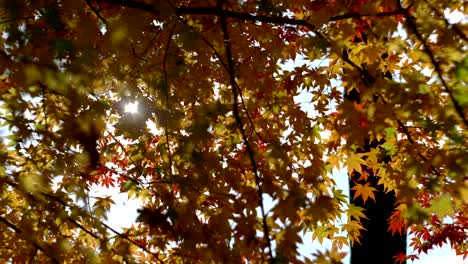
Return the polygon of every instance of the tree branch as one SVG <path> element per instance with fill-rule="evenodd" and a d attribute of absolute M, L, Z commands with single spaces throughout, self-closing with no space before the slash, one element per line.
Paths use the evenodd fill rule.
<path fill-rule="evenodd" d="M 401 10 L 393 10 L 395 11 L 381 12 L 374 14 L 362 14 L 354 12 L 352 13 L 348 13 L 341 15 L 332 16 L 330 19 L 330 21 L 336 21 L 343 20 L 351 18 L 355 18 L 372 17 L 383 17 L 390 16 L 401 15 L 403 14 Z"/>
<path fill-rule="evenodd" d="M 400 128 L 406 136 L 409 142 L 413 145 L 415 144 L 414 140 L 413 140 L 411 135 L 409 132 L 408 128 L 395 116 L 397 122 Z M 436 176 L 441 177 L 441 175 L 439 171 L 431 164 L 430 163 L 430 167 Z M 425 161 L 423 162 L 428 162 L 428 160 L 422 153 L 418 152 L 417 153 L 421 160 Z"/>
<path fill-rule="evenodd" d="M 114 4 L 125 7 L 137 9 L 144 11 L 149 12 L 158 16 L 159 16 L 159 11 L 156 7 L 158 6 L 153 4 L 143 2 L 135 1 L 129 0 L 131 1 L 123 0 L 96 0 L 96 2 L 101 3 L 105 3 Z"/>
<path fill-rule="evenodd" d="M 441 12 L 428 1 L 426 0 L 426 4 L 432 9 L 435 14 L 436 14 L 443 20 L 447 27 L 447 29 L 451 29 L 462 39 L 466 42 L 468 42 L 468 39 L 461 29 L 459 28 L 457 24 L 453 24 L 449 23 L 449 22 Z"/>
<path fill-rule="evenodd" d="M 146 63 L 149 61 L 143 57 L 148 53 L 149 48 L 152 46 L 152 45 L 154 41 L 162 31 L 163 30 L 158 30 L 154 36 L 148 43 L 144 49 L 141 53 L 141 55 L 139 55 L 136 53 L 134 48 L 132 48 L 132 52 L 134 56 L 138 59 L 131 67 L 131 70 L 129 71 L 129 75 L 132 75 L 133 72 L 140 61 L 142 61 Z"/>
<path fill-rule="evenodd" d="M 102 16 L 99 12 L 100 11 L 96 9 L 92 4 L 90 0 L 86 0 L 86 2 L 88 6 L 93 12 L 99 20 L 101 20 L 102 23 L 107 26 L 107 22 Z"/>
<path fill-rule="evenodd" d="M 36 249 L 41 251 L 42 252 L 48 257 L 53 261 L 51 262 L 58 264 L 60 263 L 56 256 L 52 255 L 51 255 L 41 246 L 35 241 L 31 239 L 24 239 L 27 241 L 33 244 Z M 22 234 L 25 232 L 18 227 L 9 221 L 5 218 L 0 216 L 0 221 L 10 228 L 18 234 Z M 32 236 L 30 235 L 32 234 L 28 234 L 28 237 Z"/>
<path fill-rule="evenodd" d="M 224 42 L 227 59 L 228 72 L 232 90 L 233 98 L 233 114 L 235 118 L 237 124 L 241 133 L 242 138 L 252 166 L 252 170 L 254 174 L 257 190 L 257 197 L 259 204 L 261 212 L 262 218 L 262 222 L 264 237 L 266 241 L 269 255 L 269 263 L 275 263 L 272 250 L 271 244 L 271 240 L 269 234 L 269 227 L 267 223 L 266 215 L 264 206 L 263 201 L 263 193 L 260 176 L 259 175 L 257 165 L 255 160 L 253 151 L 247 138 L 243 126 L 238 107 L 238 101 L 239 93 L 238 88 L 236 84 L 233 57 L 231 49 L 229 33 L 228 33 L 226 17 L 222 15 L 221 20 L 222 29 L 224 37 Z"/>
<path fill-rule="evenodd" d="M 180 7 L 176 9 L 176 14 L 181 15 L 210 15 L 223 16 L 240 20 L 244 20 L 251 21 L 268 23 L 277 24 L 286 24 L 300 26 L 305 26 L 312 30 L 316 27 L 306 20 L 290 18 L 281 16 L 266 16 L 262 15 L 239 12 L 219 9 L 215 7 Z M 351 18 L 374 17 L 381 17 L 399 15 L 403 14 L 401 10 L 395 10 L 397 11 L 384 12 L 373 14 L 369 14 L 349 13 L 330 17 L 329 22 L 343 20 Z"/>
<path fill-rule="evenodd" d="M 29 20 L 34 19 L 34 16 L 27 16 L 25 17 L 12 18 L 8 18 L 1 20 L 0 21 L 0 25 L 7 23 L 16 22 L 16 21 L 25 20 Z"/>
<path fill-rule="evenodd" d="M 303 26 L 307 27 L 312 30 L 316 28 L 314 25 L 305 20 L 291 18 L 280 16 L 267 16 L 242 12 L 226 10 L 216 7 L 186 7 L 183 6 L 179 7 L 173 7 L 176 15 L 213 15 L 223 17 L 249 21 L 277 24 Z M 104 2 L 118 5 L 130 8 L 138 9 L 144 11 L 149 12 L 155 15 L 159 16 L 160 12 L 155 5 L 137 1 L 113 0 L 98 0 L 98 2 Z M 404 14 L 402 10 L 394 10 L 396 11 L 383 12 L 372 14 L 349 13 L 340 15 L 332 16 L 328 21 L 337 21 L 351 18 L 374 17 L 381 17 L 398 15 L 402 15 Z"/>
<path fill-rule="evenodd" d="M 111 133 L 107 128 L 106 131 L 109 135 L 117 144 L 121 149 L 123 153 L 127 156 L 130 161 L 135 167 L 135 168 L 142 177 L 143 175 L 143 171 L 138 164 L 134 161 L 132 157 L 126 150 L 124 145 L 120 142 L 115 135 Z M 138 180 L 138 176 L 137 178 L 134 178 L 126 176 L 125 178 L 129 179 L 130 180 L 136 184 L 139 185 L 142 183 Z M 104 166 L 102 167 L 106 167 L 106 168 L 108 167 Z"/>
<path fill-rule="evenodd" d="M 167 58 L 169 49 L 172 39 L 173 33 L 177 24 L 178 23 L 174 23 L 170 30 L 163 58 L 163 65 L 164 83 L 165 103 L 166 111 L 170 110 L 169 109 L 169 84 L 167 72 Z M 168 154 L 168 160 L 169 164 L 168 168 L 169 176 L 172 177 L 172 155 L 170 147 L 168 128 L 168 123 L 169 119 L 167 117 L 164 123 L 164 131 L 166 142 Z"/>
<path fill-rule="evenodd" d="M 119 237 L 127 241 L 141 249 L 147 253 L 155 257 L 159 262 L 160 263 L 164 263 L 163 261 L 159 259 L 159 256 L 155 253 L 151 252 L 150 250 L 143 246 L 139 244 L 135 241 L 126 235 L 117 231 L 105 223 L 91 216 L 90 217 L 90 218 L 97 222 L 105 228 L 113 233 Z M 100 238 L 95 234 L 88 230 L 74 219 L 69 216 L 68 215 L 67 219 L 85 232 L 87 233 L 96 239 L 100 240 L 103 238 Z M 62 205 L 71 209 L 74 207 L 70 205 L 64 201 L 57 197 L 53 195 L 45 193 L 42 193 L 43 196 Z"/>
<path fill-rule="evenodd" d="M 355 69 L 360 72 L 362 80 L 367 86 L 371 86 L 374 84 L 376 79 L 365 69 L 357 65 L 352 61 L 350 60 L 346 51 L 343 51 L 342 55 L 341 56 L 342 60 L 344 61 Z M 407 127 L 399 120 L 395 114 L 396 113 L 393 113 L 400 129 L 401 129 L 406 136 L 410 144 L 414 145 L 416 143 L 415 142 L 411 136 Z M 430 167 L 435 174 L 440 177 L 441 175 L 439 171 L 431 164 L 430 163 Z M 423 162 L 428 162 L 428 159 L 423 155 L 419 152 L 417 152 L 417 153 L 421 160 L 425 161 Z M 387 101 L 380 95 L 378 95 L 384 104 L 388 105 Z"/>
<path fill-rule="evenodd" d="M 224 61 L 222 57 L 216 49 L 209 41 L 209 40 L 199 32 L 192 26 L 188 25 L 187 21 L 182 18 L 178 19 L 188 27 L 201 38 L 206 45 L 211 49 L 222 65 L 225 70 L 229 73 L 229 69 L 228 66 Z M 241 89 L 236 80 L 235 85 L 239 92 L 239 97 L 240 97 L 243 108 L 245 111 L 247 119 L 252 128 L 253 132 L 264 142 L 266 143 L 267 142 L 264 138 L 255 128 L 255 126 L 249 113 L 244 100 Z"/>
<path fill-rule="evenodd" d="M 448 85 L 443 77 L 441 68 L 438 62 L 437 62 L 434 54 L 428 45 L 419 31 L 418 31 L 416 23 L 414 22 L 407 9 L 403 8 L 401 1 L 398 1 L 401 9 L 404 13 L 406 23 L 408 28 L 414 33 L 416 37 L 422 44 L 425 52 L 428 56 L 436 72 L 439 79 L 442 84 L 444 89 L 448 94 L 454 106 L 456 111 L 466 127 L 468 127 L 468 121 L 465 116 L 463 109 L 454 96 Z"/>
<path fill-rule="evenodd" d="M 164 263 L 157 254 L 152 252 L 145 247 L 139 244 L 132 239 L 126 235 L 119 232 L 114 229 L 100 220 L 90 215 L 89 218 L 96 222 L 119 237 L 127 241 L 141 249 L 145 252 L 151 255 L 157 259 L 159 263 L 163 264 Z M 101 237 L 86 228 L 75 219 L 67 214 L 66 219 L 71 223 L 79 228 L 92 237 L 98 240 L 106 242 L 105 237 Z M 46 199 L 51 201 L 56 202 L 61 205 L 70 209 L 76 208 L 81 209 L 75 205 L 71 205 L 64 201 L 60 198 L 54 195 L 44 192 L 39 193 Z M 17 184 L 9 180 L 5 180 L 6 183 L 12 187 L 23 193 L 28 197 L 35 203 L 40 203 L 41 201 L 36 197 L 32 194 L 26 192 Z M 22 230 L 17 227 L 13 224 L 5 219 L 3 221 L 1 216 L 0 221 L 4 223 L 18 233 L 21 233 Z M 38 244 L 37 248 L 45 253 L 43 249 Z M 115 253 L 120 254 L 114 249 L 110 249 Z M 61 262 L 55 261 L 53 262 L 59 264 Z M 30 241 L 35 244 L 35 247 L 37 243 L 33 241 Z"/>

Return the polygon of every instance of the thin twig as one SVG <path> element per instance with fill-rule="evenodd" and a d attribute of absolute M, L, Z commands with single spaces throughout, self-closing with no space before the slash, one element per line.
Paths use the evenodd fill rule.
<path fill-rule="evenodd" d="M 209 40 L 194 28 L 187 23 L 183 18 L 179 19 L 187 26 L 202 39 L 203 42 L 211 49 L 226 71 L 229 72 L 229 70 L 228 66 L 224 61 L 222 57 L 218 51 L 216 49 L 209 41 Z M 237 82 L 236 80 L 235 82 L 236 88 L 238 89 L 239 93 L 239 94 L 243 108 L 245 111 L 247 119 L 252 128 L 253 132 L 264 142 L 267 143 L 267 142 L 261 134 L 256 130 L 250 114 L 246 106 L 244 98 L 242 94 L 242 91 Z"/>
<path fill-rule="evenodd" d="M 173 33 L 177 24 L 177 22 L 172 25 L 172 26 L 170 30 L 163 58 L 163 67 L 164 81 L 165 103 L 166 111 L 169 111 L 169 84 L 167 72 L 167 58 L 169 50 L 170 45 L 172 41 L 172 39 Z M 164 131 L 166 142 L 168 154 L 168 167 L 169 177 L 172 178 L 172 153 L 171 153 L 169 137 L 168 126 L 169 119 L 167 116 L 164 121 Z"/>
<path fill-rule="evenodd" d="M 42 91 L 42 106 L 44 114 L 44 126 L 46 131 L 48 131 L 47 113 L 46 104 L 46 87 L 45 85 L 41 85 Z"/>
<path fill-rule="evenodd" d="M 280 16 L 267 16 L 242 12 L 226 10 L 216 7 L 186 7 L 182 6 L 180 7 L 173 7 L 175 14 L 179 16 L 184 15 L 215 15 L 221 17 L 232 18 L 240 20 L 278 24 L 285 24 L 308 27 L 310 29 L 315 29 L 315 26 L 305 20 L 291 18 Z M 152 4 L 143 2 L 127 0 L 96 0 L 99 2 L 104 2 L 121 6 L 137 9 L 154 14 L 159 17 L 160 13 L 156 6 Z M 328 21 L 337 21 L 351 18 L 372 17 L 381 17 L 399 15 L 403 15 L 402 10 L 394 10 L 394 11 L 375 13 L 377 14 L 360 14 L 355 12 L 341 15 L 333 16 Z"/>
<path fill-rule="evenodd" d="M 86 2 L 89 7 L 98 18 L 105 26 L 107 26 L 107 22 L 102 16 L 99 12 L 92 4 L 90 0 L 86 0 Z"/>
<path fill-rule="evenodd" d="M 147 60 L 142 57 L 148 52 L 148 51 L 154 41 L 162 31 L 163 30 L 158 30 L 153 38 L 150 40 L 141 54 L 141 55 L 136 54 L 135 50 L 132 46 L 132 52 L 134 56 L 138 59 L 131 67 L 131 69 L 128 74 L 130 74 L 131 75 L 133 71 L 136 67 L 140 59 L 141 60 L 145 62 L 149 62 Z"/>
<path fill-rule="evenodd" d="M 465 116 L 463 109 L 457 100 L 454 96 L 448 85 L 443 77 L 441 68 L 438 62 L 437 62 L 434 54 L 427 43 L 424 39 L 420 32 L 418 31 L 416 23 L 414 22 L 407 9 L 403 8 L 401 1 L 398 1 L 401 9 L 404 13 L 406 23 L 409 29 L 414 33 L 418 40 L 422 43 L 424 50 L 426 54 L 429 58 L 445 91 L 449 96 L 454 106 L 456 111 L 466 127 L 468 127 L 468 121 Z"/>
<path fill-rule="evenodd" d="M 130 238 L 126 235 L 117 231 L 105 223 L 96 218 L 92 216 L 89 216 L 91 219 L 97 222 L 105 228 L 121 238 L 128 241 L 141 249 L 147 253 L 152 255 L 161 263 L 165 263 L 161 260 L 160 260 L 158 255 L 145 247 L 139 244 L 135 241 Z M 55 196 L 47 193 L 42 193 L 42 195 L 50 200 L 57 202 L 62 205 L 71 209 L 75 207 L 70 205 L 69 204 L 58 197 Z M 98 240 L 102 238 L 100 238 L 95 234 L 91 231 L 90 231 L 85 228 L 74 219 L 69 216 L 66 218 L 71 222 L 90 235 Z"/>
<path fill-rule="evenodd" d="M 242 138 L 252 166 L 252 170 L 254 174 L 256 183 L 258 200 L 261 212 L 262 218 L 264 236 L 266 241 L 269 255 L 269 263 L 275 263 L 272 250 L 271 241 L 269 234 L 269 227 L 267 222 L 265 210 L 263 202 L 263 193 L 260 176 L 259 175 L 257 165 L 255 160 L 253 151 L 247 138 L 243 126 L 238 107 L 238 101 L 239 93 L 236 85 L 234 69 L 234 65 L 230 42 L 230 38 L 228 33 L 226 17 L 222 16 L 221 18 L 221 22 L 224 39 L 225 50 L 227 58 L 228 71 L 233 95 L 233 114 L 237 124 L 241 133 Z"/>
<path fill-rule="evenodd" d="M 35 241 L 31 239 L 24 239 L 27 241 L 33 244 L 35 248 L 41 251 L 48 257 L 52 260 L 52 262 L 57 264 L 61 262 L 55 257 L 57 256 L 49 254 L 46 250 Z M 4 223 L 6 225 L 18 234 L 22 234 L 23 232 L 24 231 L 9 221 L 5 218 L 0 216 L 0 222 Z M 31 237 L 31 234 L 28 234 L 28 237 Z"/>
<path fill-rule="evenodd" d="M 433 11 L 435 13 L 443 20 L 449 30 L 451 29 L 462 39 L 466 42 L 468 42 L 468 38 L 466 36 L 458 26 L 457 24 L 451 24 L 439 10 L 432 5 L 429 1 L 425 1 L 426 3 Z"/>
<path fill-rule="evenodd" d="M 127 152 L 123 144 L 107 129 L 106 130 L 106 131 L 110 136 L 119 146 L 125 155 L 126 156 L 127 156 L 130 161 L 135 167 L 135 168 L 142 177 L 143 175 L 143 171 L 138 165 Z M 133 179 L 134 182 L 140 184 L 140 183 L 137 179 Z"/>

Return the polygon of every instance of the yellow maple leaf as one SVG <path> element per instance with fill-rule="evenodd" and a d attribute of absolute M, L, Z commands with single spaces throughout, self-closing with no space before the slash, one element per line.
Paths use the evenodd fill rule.
<path fill-rule="evenodd" d="M 348 171 L 349 175 L 350 174 L 354 171 L 358 172 L 362 174 L 362 170 L 361 165 L 364 165 L 366 162 L 358 155 L 360 154 L 351 154 L 345 162 L 345 166 L 347 167 Z"/>
<path fill-rule="evenodd" d="M 327 162 L 333 167 L 331 168 L 335 168 L 340 169 L 341 168 L 340 161 L 341 160 L 339 156 L 337 155 L 330 155 L 329 157 L 328 155 Z"/>

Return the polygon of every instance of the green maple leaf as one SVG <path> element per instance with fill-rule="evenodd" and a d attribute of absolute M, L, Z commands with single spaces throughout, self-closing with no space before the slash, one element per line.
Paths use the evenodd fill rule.
<path fill-rule="evenodd" d="M 348 206 L 348 212 L 347 210 L 348 216 L 349 218 L 353 218 L 357 220 L 358 222 L 360 219 L 361 218 L 368 219 L 364 213 L 362 212 L 366 210 L 362 207 L 356 206 L 352 203 L 351 202 Z"/>
<path fill-rule="evenodd" d="M 453 214 L 453 204 L 451 195 L 445 194 L 441 196 L 433 200 L 432 199 L 430 210 L 442 216 L 449 215 Z"/>

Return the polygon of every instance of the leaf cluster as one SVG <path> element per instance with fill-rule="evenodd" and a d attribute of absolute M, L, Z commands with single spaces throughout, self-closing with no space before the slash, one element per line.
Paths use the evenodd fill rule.
<path fill-rule="evenodd" d="M 99 263 L 162 263 L 301 262 L 298 246 L 303 242 L 302 234 L 310 232 L 314 239 L 332 241 L 333 249 L 303 261 L 317 263 L 338 263 L 344 256 L 342 247 L 360 242 L 361 219 L 366 219 L 366 212 L 351 203 L 337 187 L 331 172 L 344 166 L 350 175 L 376 178 L 386 191 L 395 191 L 400 205 L 389 220 L 391 233 L 400 232 L 408 226 L 419 236 L 411 243 L 419 253 L 446 242 L 461 255 L 467 256 L 466 234 L 468 190 L 468 157 L 466 149 L 467 95 L 466 23 L 449 20 L 445 14 L 452 12 L 466 17 L 467 3 L 452 1 L 285 1 L 89 0 L 37 1 L 19 0 L 0 2 L 0 185 L 0 249 L 0 259 L 10 262 Z M 138 199 L 142 206 L 135 224 L 121 231 L 115 230 L 105 222 L 115 201 L 112 196 L 93 196 L 91 190 L 97 187 L 127 193 L 130 199 Z M 354 186 L 354 198 L 373 203 L 376 189 L 367 183 Z M 139 101 L 138 113 L 125 113 L 125 103 Z M 370 139 L 386 143 L 364 151 L 365 141 Z M 343 99 L 351 91 L 359 92 L 359 102 Z M 444 224 L 445 217 L 453 220 L 452 224 Z"/>

